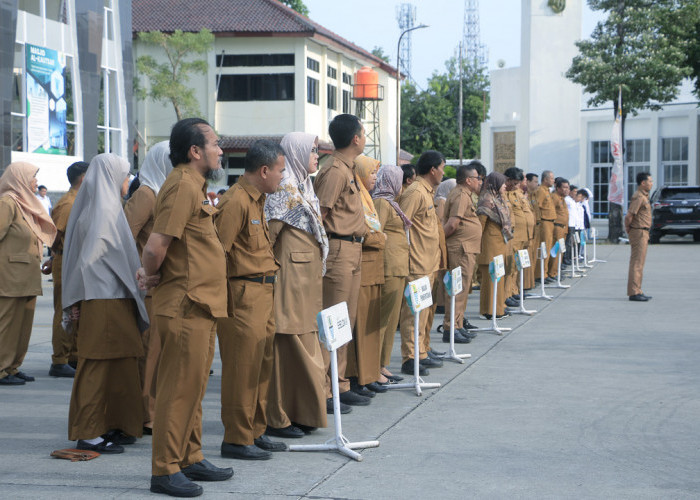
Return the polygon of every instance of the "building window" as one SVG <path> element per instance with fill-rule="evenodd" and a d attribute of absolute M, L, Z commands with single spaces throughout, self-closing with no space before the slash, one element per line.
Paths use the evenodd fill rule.
<path fill-rule="evenodd" d="M 98 153 L 112 153 L 121 154 L 121 141 L 122 137 L 118 82 L 116 71 L 105 68 L 103 68 L 101 76 L 100 91 L 100 101 L 98 111 Z"/>
<path fill-rule="evenodd" d="M 610 176 L 613 160 L 610 150 L 610 141 L 591 141 L 591 169 L 593 180 L 593 184 L 592 188 L 593 194 L 593 214 L 594 218 L 603 218 L 607 217 L 609 210 L 608 193 Z"/>
<path fill-rule="evenodd" d="M 342 93 L 342 112 L 347 114 L 351 113 L 351 92 L 347 90 L 343 90 Z"/>
<path fill-rule="evenodd" d="M 662 138 L 662 152 L 663 184 L 669 186 L 683 186 L 688 184 L 688 137 L 678 137 L 674 138 Z"/>
<path fill-rule="evenodd" d="M 217 101 L 282 101 L 294 99 L 294 73 L 287 74 L 260 74 L 226 75 L 221 76 L 218 88 Z"/>
<path fill-rule="evenodd" d="M 316 79 L 307 76 L 307 103 L 318 105 L 319 101 L 319 81 Z"/>
<path fill-rule="evenodd" d="M 294 54 L 289 54 L 284 53 L 280 54 L 246 54 L 216 55 L 216 67 L 248 67 L 271 66 L 294 66 L 295 62 Z"/>
<path fill-rule="evenodd" d="M 24 129 L 25 131 L 26 115 L 24 69 L 25 65 L 24 60 L 24 45 L 20 44 L 15 44 L 12 90 L 11 125 L 11 129 L 12 151 L 25 151 L 26 147 Z"/>
<path fill-rule="evenodd" d="M 352 85 L 352 77 L 350 74 L 343 72 L 342 75 L 342 79 L 343 83 L 350 85 Z"/>
<path fill-rule="evenodd" d="M 328 109 L 335 110 L 337 109 L 337 87 L 331 84 L 327 84 L 327 105 Z"/>
<path fill-rule="evenodd" d="M 320 65 L 319 61 L 309 57 L 307 57 L 307 68 L 313 71 L 318 73 L 320 69 Z"/>
<path fill-rule="evenodd" d="M 332 79 L 336 79 L 337 81 L 337 70 L 334 68 L 330 66 L 328 66 L 327 69 L 327 76 Z"/>
<path fill-rule="evenodd" d="M 626 177 L 627 198 L 628 204 L 637 187 L 636 184 L 636 177 L 637 173 L 650 171 L 650 139 L 634 139 L 625 141 L 625 149 L 624 154 L 626 171 L 627 179 Z"/>

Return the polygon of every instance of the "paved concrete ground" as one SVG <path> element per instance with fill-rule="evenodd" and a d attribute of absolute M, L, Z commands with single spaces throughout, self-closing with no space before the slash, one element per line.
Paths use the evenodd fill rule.
<path fill-rule="evenodd" d="M 220 362 L 217 356 L 204 405 L 204 453 L 214 464 L 234 466 L 235 477 L 226 483 L 204 483 L 205 497 L 389 499 L 398 498 L 700 498 L 700 329 L 698 245 L 687 239 L 667 239 L 665 244 L 650 246 L 643 290 L 654 297 L 650 303 L 630 303 L 625 297 L 629 246 L 600 246 L 598 256 L 609 261 L 596 267 L 567 290 L 554 290 L 554 302 L 528 301 L 527 306 L 541 311 L 533 317 L 514 316 L 501 323 L 515 329 L 502 337 L 486 333 L 457 350 L 474 356 L 463 365 L 447 363 L 444 368 L 432 370 L 428 380 L 443 383 L 441 390 L 426 390 L 421 398 L 408 390 L 378 395 L 369 407 L 356 409 L 342 420 L 346 436 L 352 440 L 380 439 L 381 447 L 363 451 L 364 461 L 358 463 L 334 453 L 276 453 L 272 461 L 255 463 L 222 459 L 218 454 L 223 431 L 219 416 Z M 38 379 L 22 387 L 0 388 L 0 498 L 99 497 L 149 498 L 150 437 L 145 437 L 120 456 L 102 456 L 90 462 L 73 463 L 48 457 L 52 450 L 74 445 L 67 441 L 67 414 L 72 380 L 48 378 L 50 355 L 51 282 L 45 282 L 45 295 L 39 302 L 31 344 L 23 369 Z M 294 443 L 321 443 L 333 435 L 331 429 L 323 429 Z M 396 370 L 400 364 L 397 341 L 392 365 Z M 470 299 L 472 318 L 478 302 L 477 294 Z M 433 343 L 437 349 L 445 347 L 437 334 Z"/>

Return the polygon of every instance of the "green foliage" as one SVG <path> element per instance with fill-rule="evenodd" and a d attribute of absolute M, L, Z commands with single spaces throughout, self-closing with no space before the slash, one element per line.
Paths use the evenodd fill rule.
<path fill-rule="evenodd" d="M 456 178 L 456 168 L 448 165 L 447 164 L 444 168 L 444 174 L 443 178 L 445 179 L 452 178 Z"/>
<path fill-rule="evenodd" d="M 136 63 L 138 74 L 145 76 L 148 82 L 148 86 L 139 85 L 135 92 L 140 100 L 151 99 L 157 102 L 172 103 L 178 120 L 185 118 L 199 115 L 199 106 L 194 94 L 194 90 L 188 83 L 190 76 L 195 73 L 206 73 L 208 65 L 205 59 L 193 59 L 194 54 L 205 54 L 213 46 L 214 36 L 207 28 L 197 33 L 187 33 L 177 30 L 171 34 L 159 32 L 138 32 L 138 38 L 141 43 L 158 46 L 163 50 L 167 58 L 167 63 L 158 63 L 154 57 L 147 55 L 138 57 Z"/>
<path fill-rule="evenodd" d="M 663 104 L 677 97 L 679 84 L 690 72 L 685 63 L 684 43 L 675 23 L 682 2 L 678 0 L 588 0 L 589 6 L 594 10 L 602 10 L 608 12 L 608 19 L 597 24 L 590 39 L 577 42 L 579 51 L 566 75 L 571 80 L 582 85 L 587 93 L 591 94 L 588 105 L 595 106 L 612 101 L 616 105 L 619 87 L 622 87 L 623 117 L 629 113 L 636 114 L 638 110 L 645 108 L 656 110 Z"/>
<path fill-rule="evenodd" d="M 675 16 L 671 18 L 667 29 L 675 42 L 685 49 L 685 64 L 688 68 L 690 72 L 690 76 L 694 81 L 694 93 L 700 99 L 700 0 L 684 0 L 681 7 L 676 11 Z"/>
<path fill-rule="evenodd" d="M 459 97 L 459 63 L 454 57 L 446 62 L 446 72 L 441 74 L 435 73 L 430 77 L 427 90 L 418 90 L 414 84 L 407 83 L 402 87 L 401 104 L 401 148 L 418 155 L 424 150 L 433 149 L 440 151 L 448 158 L 459 158 L 459 128 L 458 119 Z M 486 99 L 486 109 L 488 113 L 488 79 L 485 68 L 476 67 L 464 61 L 463 66 L 463 158 L 478 158 L 480 154 L 481 123 L 484 119 L 484 99 Z"/>
<path fill-rule="evenodd" d="M 308 17 L 309 13 L 308 9 L 302 0 L 279 0 L 284 4 L 301 14 Z"/>
<path fill-rule="evenodd" d="M 390 63 L 390 56 L 384 53 L 384 52 L 383 48 L 379 46 L 375 46 L 372 50 L 371 53 L 375 56 L 385 61 L 385 62 Z"/>

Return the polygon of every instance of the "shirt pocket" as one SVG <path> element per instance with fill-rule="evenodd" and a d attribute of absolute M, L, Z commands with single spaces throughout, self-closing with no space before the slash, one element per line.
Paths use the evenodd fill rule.
<path fill-rule="evenodd" d="M 8 256 L 8 261 L 11 263 L 17 263 L 30 264 L 31 262 L 31 257 L 27 254 L 13 254 Z"/>
<path fill-rule="evenodd" d="M 312 252 L 291 252 L 290 257 L 291 262 L 298 264 L 310 263 L 312 259 Z"/>
<path fill-rule="evenodd" d="M 197 215 L 198 219 L 198 229 L 202 235 L 215 235 L 216 233 L 213 220 L 213 215 L 218 212 L 214 207 L 208 204 L 202 204 L 199 211 Z"/>
<path fill-rule="evenodd" d="M 251 250 L 259 250 L 264 248 L 265 240 L 265 236 L 263 231 L 262 222 L 261 220 L 256 219 L 249 221 L 248 226 L 248 243 Z"/>

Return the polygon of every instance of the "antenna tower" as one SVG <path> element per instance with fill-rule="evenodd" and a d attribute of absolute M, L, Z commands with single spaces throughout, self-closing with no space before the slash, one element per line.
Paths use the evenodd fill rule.
<path fill-rule="evenodd" d="M 407 76 L 407 80 L 412 80 L 411 65 L 412 55 L 411 57 L 412 45 L 411 38 L 412 32 L 408 32 L 401 41 L 400 54 L 400 64 L 399 71 Z M 416 18 L 416 7 L 410 3 L 401 3 L 396 10 L 398 24 L 401 32 L 414 27 Z"/>
<path fill-rule="evenodd" d="M 488 63 L 487 47 L 481 43 L 480 34 L 479 0 L 465 0 L 464 15 L 463 40 L 463 49 L 465 52 L 465 58 L 468 64 L 473 64 L 484 68 Z"/>

